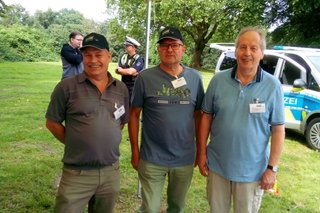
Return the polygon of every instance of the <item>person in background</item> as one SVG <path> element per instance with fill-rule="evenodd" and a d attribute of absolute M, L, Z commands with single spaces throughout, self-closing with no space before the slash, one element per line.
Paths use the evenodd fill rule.
<path fill-rule="evenodd" d="M 65 147 L 62 161 L 63 165 L 62 175 L 56 199 L 55 212 L 83 212 L 90 199 L 89 212 L 113 212 L 114 207 L 118 196 L 120 186 L 119 157 L 119 146 L 121 139 L 121 132 L 124 126 L 129 121 L 129 101 L 127 88 L 122 82 L 112 77 L 108 70 L 109 63 L 111 62 L 112 54 L 109 50 L 109 44 L 104 36 L 96 33 L 91 33 L 85 37 L 81 49 L 83 56 L 84 72 L 78 75 L 71 77 L 59 82 L 53 91 L 46 115 L 46 126 L 50 131 Z"/>
<path fill-rule="evenodd" d="M 126 53 L 123 54 L 120 58 L 117 69 L 116 68 L 116 73 L 121 75 L 122 76 L 121 80 L 125 83 L 128 89 L 129 93 L 129 97 L 131 101 L 131 98 L 132 92 L 135 81 L 136 78 L 139 73 L 144 67 L 144 60 L 142 56 L 137 53 L 137 50 L 140 45 L 140 43 L 133 38 L 126 36 L 126 39 L 124 44 Z"/>
<path fill-rule="evenodd" d="M 168 177 L 167 196 L 167 213 L 184 212 L 187 192 L 190 186 L 193 174 L 196 151 L 196 143 L 195 139 L 201 104 L 204 94 L 204 90 L 201 76 L 199 71 L 192 69 L 181 64 L 181 60 L 186 48 L 183 42 L 183 38 L 179 30 L 173 27 L 168 27 L 161 31 L 158 43 L 157 50 L 161 61 L 159 65 L 141 72 L 138 76 L 135 83 L 132 96 L 129 127 L 129 133 L 131 145 L 132 157 L 131 161 L 133 168 L 137 170 L 142 187 L 142 203 L 138 212 L 154 213 L 159 212 L 161 204 L 161 196 L 166 177 Z M 142 124 L 141 144 L 139 148 L 139 119 L 141 111 L 143 120 Z"/>
<path fill-rule="evenodd" d="M 60 55 L 61 55 L 63 73 L 62 71 L 62 79 L 63 79 L 82 73 L 83 71 L 82 55 L 79 48 L 82 46 L 83 36 L 80 32 L 75 31 L 69 34 L 69 42 L 63 45 Z"/>
<path fill-rule="evenodd" d="M 259 210 L 264 190 L 272 189 L 275 183 L 278 169 L 279 160 L 283 147 L 285 134 L 283 93 L 281 85 L 278 79 L 261 69 L 259 62 L 263 58 L 266 45 L 265 33 L 257 27 L 248 27 L 241 30 L 236 39 L 236 53 L 237 64 L 234 68 L 218 73 L 213 77 L 207 89 L 202 106 L 202 112 L 197 140 L 197 161 L 199 169 L 202 175 L 207 177 L 207 195 L 211 213 L 229 212 L 232 205 L 234 213 L 255 213 Z M 271 134 L 271 146 L 269 150 L 269 138 Z M 210 143 L 206 144 L 210 132 Z"/>

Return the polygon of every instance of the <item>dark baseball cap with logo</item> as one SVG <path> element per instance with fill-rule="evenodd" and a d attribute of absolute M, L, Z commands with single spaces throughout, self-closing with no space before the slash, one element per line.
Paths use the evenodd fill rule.
<path fill-rule="evenodd" d="M 177 28 L 173 27 L 167 27 L 160 32 L 159 40 L 156 42 L 159 43 L 163 40 L 166 39 L 180 40 L 183 44 L 183 38 L 180 32 Z"/>
<path fill-rule="evenodd" d="M 87 35 L 86 35 L 83 40 L 82 47 L 81 46 L 80 50 L 84 50 L 87 47 L 91 47 L 99 49 L 105 49 L 109 51 L 109 45 L 107 39 L 103 35 L 96 33 L 91 33 Z"/>

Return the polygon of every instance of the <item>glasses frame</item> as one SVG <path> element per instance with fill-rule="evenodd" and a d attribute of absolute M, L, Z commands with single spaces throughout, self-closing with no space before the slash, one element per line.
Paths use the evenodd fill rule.
<path fill-rule="evenodd" d="M 177 50 L 182 46 L 184 46 L 184 44 L 176 43 L 159 43 L 158 47 L 163 50 L 168 50 L 169 48 L 170 46 L 172 50 Z"/>

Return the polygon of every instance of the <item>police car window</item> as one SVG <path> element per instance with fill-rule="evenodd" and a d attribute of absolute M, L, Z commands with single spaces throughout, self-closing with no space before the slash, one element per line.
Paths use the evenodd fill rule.
<path fill-rule="evenodd" d="M 320 56 L 310 56 L 308 57 L 311 62 L 316 68 L 318 70 L 320 70 Z"/>
<path fill-rule="evenodd" d="M 309 89 L 320 92 L 320 86 L 316 81 L 312 75 L 311 74 L 310 88 Z"/>
<path fill-rule="evenodd" d="M 269 55 L 265 55 L 263 59 L 260 61 L 260 65 L 262 68 L 264 70 L 273 75 L 275 71 L 278 59 L 276 56 Z"/>
<path fill-rule="evenodd" d="M 226 56 L 223 60 L 220 67 L 220 70 L 224 70 L 227 69 L 234 67 L 236 64 L 236 59 L 231 57 Z"/>
<path fill-rule="evenodd" d="M 301 70 L 297 68 L 297 67 L 292 64 L 288 62 L 285 62 L 282 73 L 281 79 L 280 79 L 283 84 L 288 85 L 293 85 L 293 82 L 297 79 L 304 79 L 306 78 L 302 76 Z"/>
<path fill-rule="evenodd" d="M 297 62 L 307 70 L 307 71 L 311 69 L 310 68 L 303 58 L 295 54 L 289 53 L 285 53 L 285 55 L 291 58 L 295 61 Z"/>

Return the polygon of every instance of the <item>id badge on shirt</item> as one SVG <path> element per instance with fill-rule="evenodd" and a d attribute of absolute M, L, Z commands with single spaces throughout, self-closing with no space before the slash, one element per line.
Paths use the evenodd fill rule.
<path fill-rule="evenodd" d="M 125 113 L 125 109 L 123 105 L 120 107 L 115 109 L 117 110 L 113 112 L 115 113 L 113 113 L 116 120 L 117 120 Z"/>
<path fill-rule="evenodd" d="M 265 113 L 265 104 L 263 103 L 252 103 L 254 104 L 250 104 L 250 113 Z"/>
<path fill-rule="evenodd" d="M 171 82 L 173 86 L 175 89 L 183 86 L 187 84 L 185 78 L 183 77 L 181 77 L 172 81 Z"/>

